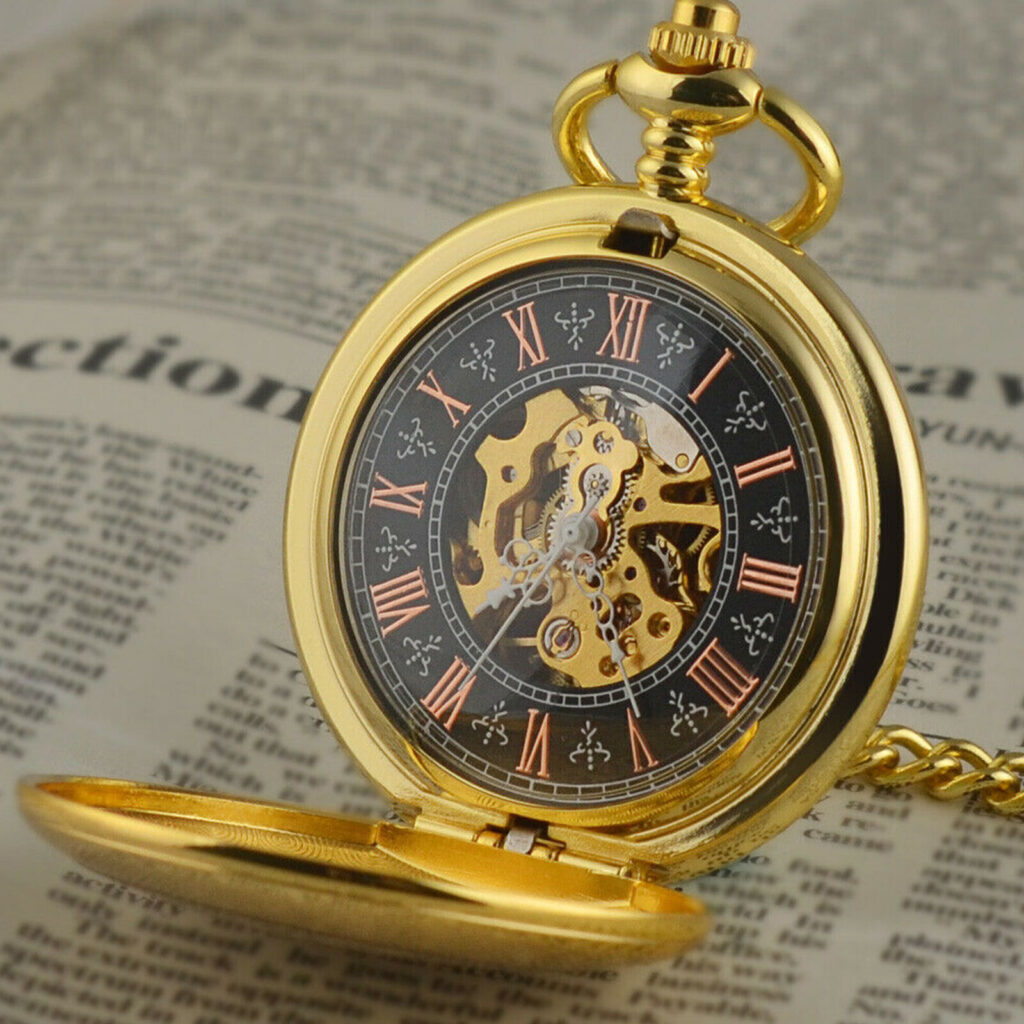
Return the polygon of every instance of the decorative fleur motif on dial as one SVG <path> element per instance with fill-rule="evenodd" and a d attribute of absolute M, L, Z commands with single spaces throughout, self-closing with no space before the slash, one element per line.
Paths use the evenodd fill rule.
<path fill-rule="evenodd" d="M 489 713 L 481 716 L 473 720 L 472 727 L 473 731 L 483 730 L 482 744 L 486 746 L 490 744 L 492 740 L 496 739 L 499 745 L 504 746 L 508 744 L 509 740 L 503 721 L 507 715 L 506 702 L 503 698 L 493 706 Z"/>
<path fill-rule="evenodd" d="M 398 437 L 404 442 L 404 446 L 396 450 L 396 457 L 400 460 L 418 454 L 423 457 L 435 454 L 437 450 L 433 440 L 427 437 L 419 417 L 413 417 L 408 428 L 404 431 L 398 431 Z"/>
<path fill-rule="evenodd" d="M 474 340 L 470 340 L 468 344 L 471 355 L 461 357 L 459 364 L 461 368 L 479 372 L 482 381 L 493 382 L 497 378 L 493 364 L 493 355 L 496 341 L 490 337 L 481 345 Z"/>
<path fill-rule="evenodd" d="M 387 526 L 382 526 L 380 533 L 380 539 L 373 550 L 381 559 L 381 570 L 387 574 L 402 557 L 411 557 L 418 547 L 411 539 L 400 539 L 398 535 Z"/>
<path fill-rule="evenodd" d="M 560 311 L 554 315 L 554 320 L 566 333 L 565 343 L 575 351 L 578 351 L 584 340 L 583 332 L 596 315 L 592 308 L 588 308 L 585 312 L 581 312 L 577 302 L 572 301 L 566 311 Z"/>
<path fill-rule="evenodd" d="M 725 432 L 732 434 L 738 433 L 741 428 L 762 432 L 766 430 L 768 426 L 765 410 L 766 406 L 763 400 L 754 401 L 749 391 L 741 391 L 735 410 L 735 415 L 726 419 Z"/>
<path fill-rule="evenodd" d="M 760 532 L 766 530 L 783 543 L 788 545 L 792 540 L 792 527 L 799 522 L 799 517 L 792 513 L 790 498 L 784 495 L 771 508 L 767 515 L 759 511 L 750 525 Z"/>
<path fill-rule="evenodd" d="M 597 729 L 588 718 L 580 730 L 583 738 L 569 755 L 569 759 L 575 764 L 582 758 L 588 771 L 593 771 L 600 757 L 606 764 L 611 758 L 611 753 L 597 738 Z"/>
<path fill-rule="evenodd" d="M 669 702 L 673 710 L 672 723 L 670 731 L 673 736 L 678 738 L 684 731 L 695 735 L 700 732 L 698 723 L 708 716 L 708 706 L 698 704 L 687 699 L 684 693 L 672 689 L 669 695 Z"/>
<path fill-rule="evenodd" d="M 732 616 L 730 620 L 734 630 L 741 634 L 748 651 L 752 657 L 758 657 L 764 649 L 764 645 L 771 642 L 775 620 L 775 615 L 771 613 L 765 613 L 749 619 L 742 614 Z"/>
<path fill-rule="evenodd" d="M 340 467 L 343 502 L 334 537 L 351 626 L 374 698 L 410 744 L 454 775 L 498 798 L 582 809 L 647 797 L 699 773 L 756 723 L 797 668 L 822 570 L 821 463 L 797 393 L 750 333 L 689 289 L 675 300 L 670 279 L 652 270 L 652 282 L 619 260 L 608 274 L 596 259 L 563 269 L 522 268 L 504 290 L 490 278 L 407 341 L 409 349 L 368 401 L 353 457 Z"/>
<path fill-rule="evenodd" d="M 442 636 L 432 635 L 425 639 L 410 637 L 403 638 L 403 645 L 409 652 L 405 659 L 405 664 L 410 667 L 418 666 L 419 675 L 424 676 L 429 675 L 432 655 L 441 649 Z"/>
<path fill-rule="evenodd" d="M 680 324 L 671 325 L 665 322 L 658 324 L 656 331 L 659 341 L 659 352 L 657 358 L 659 368 L 664 369 L 672 365 L 674 358 L 694 348 L 695 343 L 692 337 L 686 334 L 684 326 Z"/>

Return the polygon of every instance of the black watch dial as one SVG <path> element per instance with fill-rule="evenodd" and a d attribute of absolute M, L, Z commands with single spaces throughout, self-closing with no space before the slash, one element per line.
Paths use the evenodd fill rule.
<path fill-rule="evenodd" d="M 520 801 L 551 806 L 600 806 L 653 794 L 685 778 L 746 736 L 789 676 L 807 633 L 825 558 L 824 486 L 818 451 L 799 395 L 761 339 L 714 299 L 662 272 L 618 260 L 555 260 L 506 274 L 465 295 L 414 336 L 368 403 L 358 438 L 342 470 L 336 544 L 341 609 L 360 651 L 370 691 L 408 740 L 451 772 L 480 788 Z"/>

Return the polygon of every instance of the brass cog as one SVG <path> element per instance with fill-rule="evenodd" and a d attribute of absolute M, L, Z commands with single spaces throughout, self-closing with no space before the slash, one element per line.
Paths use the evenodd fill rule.
<path fill-rule="evenodd" d="M 502 642 L 535 655 L 553 672 L 556 684 L 595 687 L 614 683 L 621 675 L 609 656 L 608 641 L 599 633 L 591 600 L 573 573 L 577 558 L 601 573 L 604 591 L 611 603 L 630 679 L 666 658 L 696 616 L 712 584 L 722 522 L 710 471 L 689 434 L 666 412 L 633 395 L 583 395 L 578 403 L 556 388 L 525 403 L 525 422 L 516 437 L 485 437 L 474 454 L 487 479 L 479 519 L 467 523 L 466 539 L 451 541 L 458 590 L 471 619 L 494 616 L 494 623 L 481 625 L 481 636 L 489 633 L 521 591 L 523 572 L 516 558 L 540 560 L 551 550 L 562 517 L 583 510 L 588 470 L 598 465 L 609 481 L 591 513 L 593 539 L 584 550 L 570 551 L 551 568 L 544 606 L 537 614 L 524 614 Z"/>
<path fill-rule="evenodd" d="M 621 518 L 618 514 L 619 509 L 626 506 L 631 499 L 635 477 L 631 474 L 626 474 L 623 479 L 622 491 L 618 500 L 611 510 L 612 514 L 608 524 L 609 536 L 602 551 L 596 559 L 597 568 L 604 570 L 610 567 L 620 555 L 625 541 L 625 532 L 621 526 Z M 545 546 L 549 551 L 559 516 L 569 510 L 570 503 L 567 496 L 566 486 L 564 486 L 550 496 L 544 506 L 539 534 L 545 538 Z"/>

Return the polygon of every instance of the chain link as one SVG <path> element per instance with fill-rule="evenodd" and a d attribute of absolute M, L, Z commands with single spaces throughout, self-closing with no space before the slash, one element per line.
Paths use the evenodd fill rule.
<path fill-rule="evenodd" d="M 875 729 L 861 753 L 844 773 L 844 777 L 863 774 L 872 784 L 887 788 L 920 784 L 935 798 L 949 800 L 977 793 L 990 810 L 1006 815 L 1024 814 L 1024 751 L 1002 752 L 993 756 L 977 745 L 966 740 L 946 739 L 935 741 L 908 727 L 880 725 Z"/>

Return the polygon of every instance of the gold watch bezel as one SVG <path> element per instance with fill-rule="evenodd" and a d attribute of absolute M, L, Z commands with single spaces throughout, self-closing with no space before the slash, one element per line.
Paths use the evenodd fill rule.
<path fill-rule="evenodd" d="M 757 846 L 807 810 L 839 776 L 861 747 L 888 702 L 908 654 L 920 608 L 927 548 L 926 503 L 918 449 L 900 391 L 870 331 L 836 285 L 805 255 L 767 230 L 720 206 L 666 202 L 625 186 L 572 187 L 531 196 L 492 210 L 459 227 L 423 251 L 378 294 L 344 337 L 315 390 L 297 442 L 288 489 L 284 529 L 286 589 L 295 638 L 310 687 L 334 732 L 366 773 L 408 817 L 471 832 L 525 817 L 545 824 L 548 837 L 575 854 L 627 865 L 658 865 L 676 877 L 700 874 Z M 485 281 L 519 267 L 550 259 L 591 257 L 650 266 L 699 288 L 751 326 L 786 368 L 810 411 L 815 434 L 829 445 L 821 454 L 829 487 L 830 543 L 826 576 L 799 677 L 769 709 L 744 741 L 709 767 L 656 795 L 606 807 L 556 808 L 519 802 L 479 789 L 411 746 L 365 685 L 356 645 L 340 612 L 333 531 L 342 466 L 357 436 L 364 405 L 409 338 L 448 304 Z M 614 224 L 629 209 L 642 209 L 671 222 L 679 238 L 661 258 L 610 251 L 602 246 Z"/>

